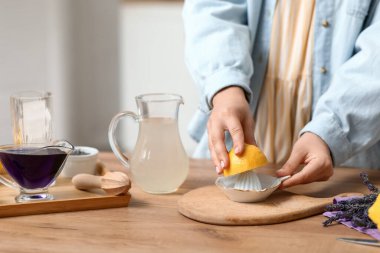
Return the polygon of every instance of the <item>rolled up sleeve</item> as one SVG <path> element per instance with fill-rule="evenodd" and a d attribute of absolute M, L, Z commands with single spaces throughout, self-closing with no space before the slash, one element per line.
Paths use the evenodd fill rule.
<path fill-rule="evenodd" d="M 250 79 L 253 73 L 253 65 L 251 55 L 251 51 L 252 43 L 249 29 L 247 25 L 247 5 L 246 1 L 238 0 L 233 1 L 211 0 L 189 0 L 185 2 L 183 13 L 186 40 L 185 41 L 185 53 L 186 63 L 192 76 L 199 88 L 201 95 L 201 105 L 205 111 L 212 108 L 211 102 L 214 95 L 223 88 L 234 85 L 240 87 L 245 91 L 248 102 L 251 98 Z"/>

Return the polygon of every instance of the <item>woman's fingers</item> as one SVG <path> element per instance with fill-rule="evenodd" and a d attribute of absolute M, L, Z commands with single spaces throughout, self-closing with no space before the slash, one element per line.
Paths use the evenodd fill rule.
<path fill-rule="evenodd" d="M 326 143 L 318 136 L 312 133 L 304 133 L 295 144 L 288 160 L 282 168 L 277 171 L 277 176 L 282 177 L 280 176 L 293 175 L 282 183 L 281 188 L 289 187 L 300 184 L 305 184 L 318 181 L 327 181 L 333 174 L 333 168 L 332 161 L 329 149 Z M 296 172 L 301 164 L 307 164 L 302 170 L 297 173 Z"/>
<path fill-rule="evenodd" d="M 321 181 L 325 181 L 329 179 L 332 175 L 333 174 L 332 167 L 326 166 L 328 164 L 324 164 L 324 162 L 317 158 L 312 160 L 302 169 L 302 170 L 283 182 L 282 184 L 282 188 L 285 188 L 301 184 L 305 184 L 313 182 Z"/>
<path fill-rule="evenodd" d="M 227 126 L 227 130 L 228 130 L 231 136 L 233 143 L 234 150 L 235 154 L 239 155 L 240 154 L 244 151 L 244 131 L 242 126 L 241 123 L 237 117 L 229 117 L 231 118 L 227 121 L 226 122 Z"/>
<path fill-rule="evenodd" d="M 281 177 L 291 175 L 296 171 L 297 171 L 300 165 L 303 164 L 305 158 L 305 154 L 294 149 L 293 149 L 289 158 L 286 163 L 282 166 L 283 167 L 276 172 L 277 176 Z"/>
<path fill-rule="evenodd" d="M 218 173 L 222 173 L 221 172 L 229 163 L 229 161 L 226 146 L 225 148 L 224 128 L 219 121 L 217 121 L 210 119 L 208 123 L 208 136 L 210 153 L 215 166 Z"/>
<path fill-rule="evenodd" d="M 241 154 L 244 150 L 244 145 L 245 141 L 249 143 L 254 142 L 253 133 L 252 122 L 246 122 L 248 119 L 253 121 L 252 114 L 245 96 L 244 90 L 239 87 L 232 86 L 224 89 L 215 94 L 212 100 L 213 109 L 210 116 L 207 127 L 209 138 L 209 146 L 211 155 L 214 162 L 215 166 L 221 170 L 229 166 L 228 152 L 225 145 L 225 132 L 228 131 L 232 138 L 234 150 L 237 155 Z"/>
<path fill-rule="evenodd" d="M 249 117 L 244 121 L 243 126 L 244 138 L 244 142 L 249 144 L 256 145 L 256 141 L 254 137 L 254 125 L 253 116 L 251 117 Z"/>
<path fill-rule="evenodd" d="M 244 150 L 244 143 L 254 143 L 253 134 L 253 129 L 244 129 L 238 117 L 232 114 L 227 116 L 225 115 L 220 118 L 211 118 L 208 123 L 209 145 L 210 150 L 215 166 L 222 170 L 229 166 L 228 152 L 225 145 L 225 140 L 224 138 L 225 130 L 229 132 L 231 136 L 235 153 L 237 155 L 241 154 Z M 247 141 L 245 132 L 251 132 L 251 134 L 247 134 L 249 139 Z"/>
<path fill-rule="evenodd" d="M 221 173 L 220 163 L 218 158 L 215 152 L 213 145 L 211 141 L 211 138 L 209 134 L 208 136 L 208 145 L 210 153 L 211 158 L 214 164 L 216 173 Z"/>
<path fill-rule="evenodd" d="M 310 163 L 304 167 L 301 171 L 293 175 L 282 183 L 282 188 L 285 188 L 293 186 L 300 184 L 304 184 L 309 183 L 315 181 L 314 175 L 313 171 L 317 170 L 318 168 L 315 164 L 311 163 Z"/>

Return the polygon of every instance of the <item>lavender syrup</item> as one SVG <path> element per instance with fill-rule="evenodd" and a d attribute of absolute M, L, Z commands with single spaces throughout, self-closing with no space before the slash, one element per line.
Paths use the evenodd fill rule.
<path fill-rule="evenodd" d="M 67 157 L 66 153 L 59 149 L 42 149 L 32 153 L 33 148 L 23 148 L 19 149 L 15 149 L 2 151 L 0 153 L 0 160 L 6 170 L 9 174 L 22 188 L 31 189 L 43 188 L 49 185 L 54 179 L 58 171 L 61 167 Z"/>

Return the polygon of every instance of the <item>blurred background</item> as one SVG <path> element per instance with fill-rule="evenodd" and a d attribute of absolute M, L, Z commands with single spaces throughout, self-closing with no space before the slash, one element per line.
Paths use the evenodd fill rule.
<path fill-rule="evenodd" d="M 54 138 L 59 139 L 67 139 L 75 145 L 93 146 L 101 150 L 110 150 L 107 137 L 108 125 L 112 117 L 119 111 L 128 110 L 136 111 L 134 97 L 142 93 L 161 92 L 178 93 L 184 97 L 185 103 L 179 114 L 179 125 L 182 141 L 187 152 L 191 156 L 195 145 L 187 133 L 187 126 L 198 104 L 198 94 L 184 64 L 184 36 L 181 13 L 183 1 L 167 0 L 123 0 L 0 0 L 0 144 L 12 143 L 9 101 L 10 94 L 24 90 L 36 90 L 51 91 L 53 95 L 53 118 Z M 137 123 L 126 121 L 119 127 L 120 145 L 129 150 L 133 150 L 138 130 Z"/>

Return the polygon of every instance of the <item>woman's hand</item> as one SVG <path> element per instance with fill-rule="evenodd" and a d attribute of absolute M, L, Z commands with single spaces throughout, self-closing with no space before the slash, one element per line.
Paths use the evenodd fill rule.
<path fill-rule="evenodd" d="M 326 143 L 318 136 L 312 133 L 308 132 L 302 135 L 294 145 L 290 156 L 288 160 L 281 169 L 277 171 L 277 176 L 281 177 L 283 176 L 292 175 L 291 177 L 283 182 L 281 187 L 285 188 L 296 185 L 309 183 L 317 181 L 327 181 L 333 174 L 332 157 L 331 159 L 330 151 Z M 305 167 L 301 171 L 297 172 L 301 164 L 305 164 Z"/>
<path fill-rule="evenodd" d="M 234 149 L 237 155 L 241 154 L 244 150 L 244 143 L 255 144 L 253 132 L 254 128 L 253 115 L 251 112 L 243 90 L 235 85 L 222 90 L 215 95 L 212 100 L 213 108 L 207 125 L 208 131 L 208 140 L 211 157 L 216 167 L 217 173 L 221 173 L 225 167 L 228 167 L 229 162 L 227 150 L 225 144 L 225 131 L 229 132 L 232 138 Z"/>

